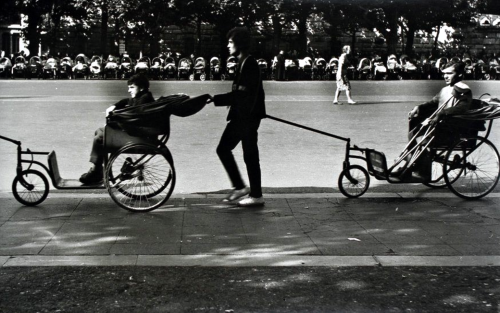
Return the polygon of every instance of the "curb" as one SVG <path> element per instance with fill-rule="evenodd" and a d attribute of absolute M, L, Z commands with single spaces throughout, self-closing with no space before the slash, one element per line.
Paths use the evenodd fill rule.
<path fill-rule="evenodd" d="M 282 255 L 264 254 L 260 255 L 120 255 L 98 256 L 0 256 L 0 263 L 2 267 L 46 266 L 50 267 L 55 266 L 132 266 L 203 267 L 350 267 L 371 266 L 394 267 L 410 266 L 417 267 L 431 267 L 435 266 L 444 267 L 500 266 L 500 256 L 375 256 L 304 256 Z"/>

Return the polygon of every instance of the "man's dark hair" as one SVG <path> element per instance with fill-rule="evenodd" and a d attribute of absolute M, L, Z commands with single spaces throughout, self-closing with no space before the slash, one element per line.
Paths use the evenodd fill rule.
<path fill-rule="evenodd" d="M 149 82 L 148 78 L 143 75 L 139 74 L 138 74 L 131 76 L 127 83 L 129 85 L 133 85 L 131 84 L 138 86 L 140 90 L 143 89 L 146 91 L 150 90 L 149 89 Z"/>
<path fill-rule="evenodd" d="M 453 60 L 453 59 L 447 63 L 443 69 L 452 67 L 453 69 L 454 67 L 455 72 L 460 75 L 465 73 L 465 63 L 461 61 Z"/>
<path fill-rule="evenodd" d="M 232 29 L 227 33 L 227 40 L 232 39 L 237 49 L 243 51 L 248 52 L 250 48 L 251 39 L 251 35 L 249 30 L 245 27 L 236 27 Z"/>

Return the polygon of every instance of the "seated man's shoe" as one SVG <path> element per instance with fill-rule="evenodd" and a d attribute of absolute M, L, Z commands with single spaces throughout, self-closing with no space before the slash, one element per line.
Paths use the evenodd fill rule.
<path fill-rule="evenodd" d="M 393 177 L 397 177 L 401 175 L 405 169 L 406 168 L 402 166 L 397 169 L 397 170 L 390 172 L 389 176 Z"/>
<path fill-rule="evenodd" d="M 420 173 L 419 171 L 416 171 L 412 173 L 412 179 L 417 181 L 420 182 L 427 182 L 431 180 L 431 178 L 429 174 Z"/>
<path fill-rule="evenodd" d="M 82 174 L 79 180 L 82 184 L 87 185 L 101 184 L 103 181 L 103 169 L 101 168 L 92 168 L 86 173 Z"/>
<path fill-rule="evenodd" d="M 236 200 L 240 198 L 249 194 L 250 193 L 250 189 L 249 187 L 245 187 L 241 189 L 234 189 L 226 198 L 221 201 L 226 202 L 231 202 Z"/>
<path fill-rule="evenodd" d="M 266 203 L 265 202 L 263 197 L 254 198 L 256 197 L 247 196 L 249 197 L 247 197 L 243 199 L 238 202 L 238 206 L 242 207 L 257 206 L 262 206 Z"/>
<path fill-rule="evenodd" d="M 457 154 L 455 154 L 452 161 L 450 168 L 451 169 L 456 169 L 460 167 L 462 162 L 462 158 Z"/>

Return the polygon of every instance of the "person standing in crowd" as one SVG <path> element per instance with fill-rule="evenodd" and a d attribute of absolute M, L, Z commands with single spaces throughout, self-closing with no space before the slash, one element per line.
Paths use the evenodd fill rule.
<path fill-rule="evenodd" d="M 276 69 L 277 71 L 277 80 L 279 81 L 283 81 L 285 76 L 285 59 L 284 52 L 285 51 L 281 50 L 277 57 Z"/>
<path fill-rule="evenodd" d="M 229 106 L 228 121 L 217 148 L 217 153 L 229 177 L 234 189 L 223 201 L 228 202 L 235 201 L 247 195 L 249 195 L 238 202 L 238 206 L 249 206 L 264 205 L 265 202 L 262 195 L 261 180 L 261 174 L 258 144 L 258 130 L 262 118 L 266 118 L 265 97 L 259 66 L 255 58 L 249 54 L 251 38 L 249 30 L 244 27 L 235 27 L 227 33 L 229 53 L 238 57 L 238 62 L 231 92 L 213 96 L 214 106 Z M 249 179 L 250 188 L 246 187 L 238 170 L 232 151 L 240 142 L 242 143 L 243 155 Z"/>
<path fill-rule="evenodd" d="M 336 79 L 337 89 L 335 93 L 335 97 L 333 103 L 334 104 L 343 104 L 338 101 L 338 97 L 340 96 L 341 91 L 345 91 L 349 104 L 353 104 L 357 103 L 351 98 L 351 86 L 349 81 L 347 77 L 347 69 L 349 65 L 348 55 L 351 53 L 351 49 L 349 45 L 347 45 L 342 48 L 342 53 L 339 59 L 338 70 L 336 75 Z"/>

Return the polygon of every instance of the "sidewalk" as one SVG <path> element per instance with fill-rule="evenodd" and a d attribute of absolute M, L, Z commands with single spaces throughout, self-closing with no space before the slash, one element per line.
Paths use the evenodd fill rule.
<path fill-rule="evenodd" d="M 0 266 L 117 265 L 236 266 L 399 266 L 404 265 L 475 266 L 500 266 L 500 199 L 497 193 L 479 201 L 466 201 L 444 192 L 431 194 L 424 198 L 387 193 L 366 195 L 358 199 L 347 199 L 339 194 L 265 194 L 266 206 L 258 208 L 241 208 L 220 203 L 222 194 L 192 195 L 174 195 L 165 206 L 150 213 L 134 214 L 119 208 L 106 193 L 80 194 L 51 192 L 48 199 L 38 207 L 24 207 L 8 194 L 0 194 Z"/>

